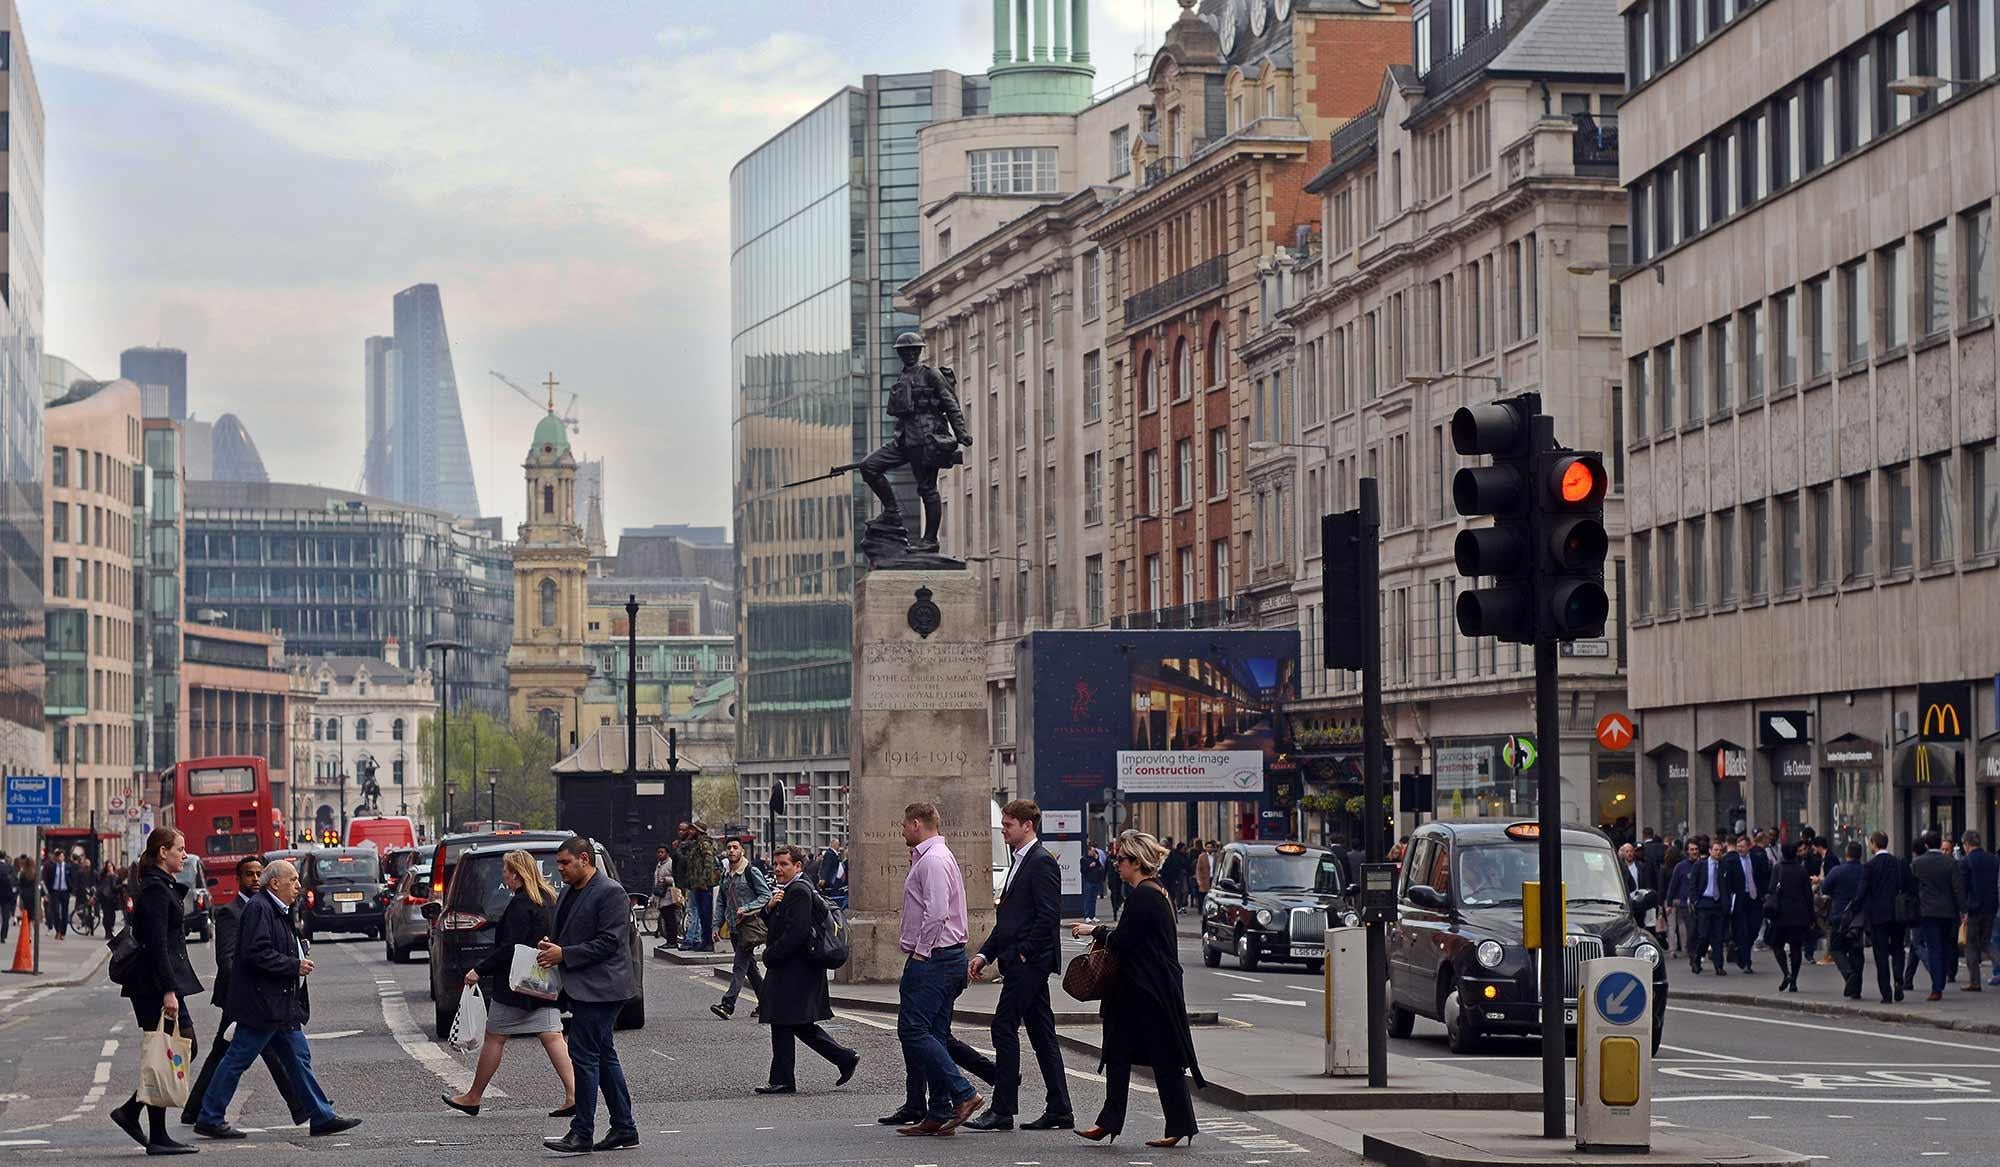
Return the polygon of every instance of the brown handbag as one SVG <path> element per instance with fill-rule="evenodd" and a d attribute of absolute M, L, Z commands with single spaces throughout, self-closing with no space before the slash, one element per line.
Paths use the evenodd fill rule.
<path fill-rule="evenodd" d="M 1062 981 L 1064 992 L 1077 1001 L 1100 1001 L 1109 997 L 1116 988 L 1118 969 L 1118 963 L 1115 955 L 1103 947 L 1101 939 L 1091 950 L 1073 958 L 1066 967 Z"/>

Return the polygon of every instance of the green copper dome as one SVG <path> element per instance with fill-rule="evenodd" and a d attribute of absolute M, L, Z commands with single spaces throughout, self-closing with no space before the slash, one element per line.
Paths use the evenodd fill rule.
<path fill-rule="evenodd" d="M 557 454 L 567 453 L 570 449 L 566 425 L 552 412 L 547 414 L 538 424 L 534 433 L 531 455 L 541 455 L 546 447 L 549 452 Z"/>

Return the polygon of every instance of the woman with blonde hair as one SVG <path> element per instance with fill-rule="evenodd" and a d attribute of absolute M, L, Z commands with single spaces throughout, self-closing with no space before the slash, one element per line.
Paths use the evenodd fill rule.
<path fill-rule="evenodd" d="M 466 986 L 480 985 L 487 999 L 487 1029 L 470 1090 L 461 1096 L 443 1095 L 444 1104 L 469 1115 L 478 1115 L 485 1089 L 498 1071 L 509 1036 L 530 1035 L 538 1037 L 563 1085 L 565 1101 L 550 1117 L 569 1117 L 575 1108 L 575 1076 L 555 1004 L 516 992 L 507 986 L 516 945 L 533 946 L 553 934 L 556 893 L 530 852 L 516 849 L 504 855 L 501 879 L 511 896 L 500 919 L 493 951 L 480 965 L 466 973 Z"/>
<path fill-rule="evenodd" d="M 1102 1004 L 1106 1099 L 1094 1127 L 1075 1133 L 1094 1142 L 1117 1136 L 1124 1124 L 1132 1066 L 1151 1067 L 1165 1121 L 1165 1138 L 1147 1141 L 1149 1146 L 1164 1148 L 1191 1141 L 1197 1130 L 1186 1074 L 1192 1072 L 1194 1083 L 1204 1086 L 1187 1020 L 1174 908 L 1158 877 L 1169 851 L 1152 835 L 1128 829 L 1115 840 L 1113 865 L 1118 878 L 1128 887 L 1123 915 L 1115 927 L 1080 922 L 1072 925 L 1072 937 L 1096 936 L 1117 959 L 1116 985 Z"/>

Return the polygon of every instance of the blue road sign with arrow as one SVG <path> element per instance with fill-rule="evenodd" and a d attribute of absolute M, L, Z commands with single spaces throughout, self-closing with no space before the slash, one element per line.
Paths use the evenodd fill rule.
<path fill-rule="evenodd" d="M 1633 1024 L 1642 1016 L 1648 1004 L 1647 988 L 1640 979 L 1629 972 L 1617 971 L 1602 978 L 1597 983 L 1593 998 L 1596 1011 L 1607 1023 L 1621 1026 Z"/>
<path fill-rule="evenodd" d="M 62 778 L 58 776 L 13 775 L 5 778 L 5 822 L 12 826 L 52 826 L 61 823 L 62 801 Z"/>

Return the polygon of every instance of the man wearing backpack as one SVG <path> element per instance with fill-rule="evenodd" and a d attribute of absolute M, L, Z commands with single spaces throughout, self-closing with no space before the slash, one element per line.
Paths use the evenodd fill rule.
<path fill-rule="evenodd" d="M 714 890 L 721 881 L 721 867 L 714 844 L 702 822 L 696 821 L 690 825 L 688 838 L 682 845 L 685 851 L 688 873 L 687 880 L 682 886 L 687 890 L 700 928 L 698 951 L 712 951 L 715 937 L 714 912 Z"/>
<path fill-rule="evenodd" d="M 1106 871 L 1106 857 L 1104 852 L 1093 843 L 1086 847 L 1081 867 L 1082 891 L 1084 898 L 1084 919 L 1088 922 L 1096 922 L 1096 902 L 1103 889 Z"/>
<path fill-rule="evenodd" d="M 804 874 L 808 853 L 801 847 L 783 844 L 772 851 L 776 888 L 762 909 L 769 933 L 765 948 L 766 980 L 760 1000 L 759 1021 L 771 1025 L 772 1058 L 767 1084 L 755 1088 L 756 1094 L 796 1094 L 795 1059 L 797 1043 L 802 1043 L 840 1070 L 836 1086 L 850 1081 L 860 1061 L 859 1053 L 841 1045 L 819 1025 L 832 1018 L 824 955 L 815 950 L 815 935 L 823 908 Z"/>

